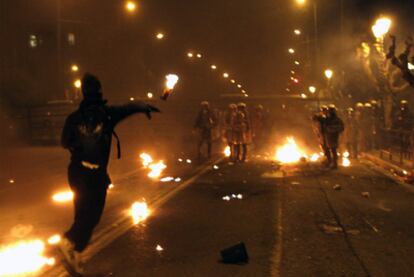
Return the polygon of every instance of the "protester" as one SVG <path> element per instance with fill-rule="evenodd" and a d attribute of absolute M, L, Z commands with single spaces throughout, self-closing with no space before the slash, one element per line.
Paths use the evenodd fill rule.
<path fill-rule="evenodd" d="M 233 103 L 231 104 L 230 104 L 225 115 L 225 139 L 227 144 L 230 149 L 231 153 L 230 156 L 230 160 L 233 161 L 235 160 L 235 154 L 234 133 L 234 126 L 237 114 L 237 105 Z"/>
<path fill-rule="evenodd" d="M 85 74 L 82 80 L 82 87 L 83 100 L 77 110 L 67 117 L 62 134 L 62 146 L 71 152 L 71 160 L 68 170 L 68 178 L 71 189 L 74 193 L 74 222 L 71 227 L 64 235 L 59 247 L 66 263 L 72 271 L 79 274 L 83 272 L 82 259 L 82 253 L 88 245 L 94 229 L 99 222 L 104 208 L 107 190 L 111 182 L 107 170 L 113 135 L 115 127 L 124 119 L 136 113 L 145 113 L 149 120 L 152 112 L 160 112 L 157 108 L 144 103 L 132 103 L 121 106 L 108 106 L 107 101 L 103 99 L 101 84 L 97 77 L 90 74 Z M 118 140 L 118 156 L 120 159 L 120 145 Z"/>
<path fill-rule="evenodd" d="M 324 105 L 325 106 L 322 106 L 319 112 L 315 114 L 312 118 L 313 124 L 313 129 L 318 139 L 320 147 L 324 154 L 325 158 L 324 164 L 328 166 L 329 166 L 330 162 L 329 158 L 330 158 L 326 141 L 326 135 L 325 137 L 326 130 L 325 125 L 326 119 L 328 112 L 328 107 Z"/>

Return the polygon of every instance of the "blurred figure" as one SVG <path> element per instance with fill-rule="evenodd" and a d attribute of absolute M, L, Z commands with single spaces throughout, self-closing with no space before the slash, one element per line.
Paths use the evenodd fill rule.
<path fill-rule="evenodd" d="M 320 111 L 314 115 L 313 115 L 312 119 L 313 123 L 313 129 L 318 139 L 320 147 L 323 152 L 326 159 L 324 162 L 327 166 L 330 164 L 329 157 L 330 157 L 327 146 L 325 132 L 326 134 L 326 120 L 328 113 L 328 107 L 324 105 L 320 108 Z"/>
<path fill-rule="evenodd" d="M 367 124 L 365 107 L 363 103 L 358 102 L 356 105 L 355 112 L 354 111 L 355 115 L 356 124 L 359 128 L 358 136 L 357 141 L 358 146 L 357 144 L 358 151 L 367 151 L 368 149 L 368 133 L 369 126 L 368 122 Z"/>
<path fill-rule="evenodd" d="M 199 133 L 199 138 L 197 146 L 198 157 L 200 161 L 202 158 L 202 153 L 201 149 L 205 143 L 207 146 L 207 156 L 209 160 L 211 158 L 212 146 L 212 131 L 216 123 L 216 119 L 214 114 L 210 108 L 210 103 L 204 100 L 201 104 L 201 108 L 196 119 L 195 123 L 194 128 L 198 129 Z"/>
<path fill-rule="evenodd" d="M 230 148 L 231 153 L 230 158 L 230 160 L 234 161 L 236 156 L 235 157 L 235 152 L 234 129 L 236 117 L 237 115 L 237 105 L 233 103 L 231 104 L 230 104 L 227 111 L 225 115 L 225 139 L 227 144 Z"/>
<path fill-rule="evenodd" d="M 265 115 L 264 110 L 262 105 L 257 105 L 252 116 L 252 123 L 251 121 L 252 127 L 252 132 L 253 142 L 255 146 L 256 149 L 260 149 L 263 145 L 265 140 Z"/>
<path fill-rule="evenodd" d="M 344 139 L 346 147 L 350 154 L 350 157 L 355 159 L 358 158 L 358 146 L 359 128 L 355 112 L 353 108 L 348 108 L 347 111 L 346 119 L 345 120 L 345 124 L 346 128 L 344 134 Z"/>
<path fill-rule="evenodd" d="M 235 120 L 233 127 L 235 154 L 235 161 L 245 162 L 247 157 L 247 145 L 251 142 L 251 138 L 250 131 L 251 133 L 249 115 L 247 111 L 247 107 L 245 103 L 239 103 L 237 106 L 237 112 Z"/>
<path fill-rule="evenodd" d="M 71 270 L 79 274 L 83 272 L 81 254 L 88 245 L 94 229 L 99 222 L 104 208 L 107 190 L 111 182 L 107 170 L 113 134 L 118 139 L 114 131 L 115 127 L 124 119 L 136 113 L 145 113 L 150 120 L 152 112 L 159 112 L 158 108 L 142 103 L 132 103 L 121 106 L 107 106 L 102 94 L 100 81 L 94 76 L 86 73 L 82 80 L 82 86 L 83 100 L 77 110 L 68 116 L 63 129 L 61 141 L 63 147 L 71 152 L 71 160 L 68 170 L 68 178 L 71 189 L 74 193 L 74 222 L 70 229 L 65 233 L 58 248 Z M 118 158 L 120 158 L 120 145 L 118 140 Z"/>
<path fill-rule="evenodd" d="M 338 158 L 337 151 L 339 144 L 339 138 L 340 134 L 344 131 L 344 124 L 342 120 L 338 117 L 336 108 L 334 105 L 330 105 L 328 109 L 328 113 L 325 122 L 325 138 L 327 149 L 329 165 L 330 169 L 337 169 L 338 166 L 337 163 Z"/>

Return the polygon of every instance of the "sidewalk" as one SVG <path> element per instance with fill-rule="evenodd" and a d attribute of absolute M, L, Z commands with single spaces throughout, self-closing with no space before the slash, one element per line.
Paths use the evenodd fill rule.
<path fill-rule="evenodd" d="M 379 150 L 375 150 L 366 153 L 362 153 L 362 157 L 372 163 L 380 169 L 382 173 L 386 175 L 404 186 L 411 191 L 414 192 L 414 173 L 413 162 L 407 159 L 403 159 L 401 162 L 399 155 L 394 153 L 384 153 Z"/>

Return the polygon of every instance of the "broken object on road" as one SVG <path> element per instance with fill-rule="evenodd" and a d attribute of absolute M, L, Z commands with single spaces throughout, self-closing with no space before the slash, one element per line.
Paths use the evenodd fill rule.
<path fill-rule="evenodd" d="M 244 243 L 243 242 L 228 248 L 221 251 L 222 262 L 224 263 L 231 264 L 247 264 L 249 259 L 246 247 Z"/>

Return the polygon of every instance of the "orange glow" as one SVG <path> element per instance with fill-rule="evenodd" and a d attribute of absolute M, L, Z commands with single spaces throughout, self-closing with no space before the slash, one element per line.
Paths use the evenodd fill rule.
<path fill-rule="evenodd" d="M 133 204 L 131 207 L 130 214 L 133 220 L 133 224 L 137 224 L 143 221 L 149 216 L 150 212 L 150 211 L 148 208 L 148 206 L 145 200 L 142 201 L 133 203 Z"/>
<path fill-rule="evenodd" d="M 0 276 L 27 276 L 38 271 L 48 264 L 50 266 L 55 264 L 55 258 L 49 258 L 44 256 L 45 247 L 45 243 L 40 240 L 33 240 L 31 241 L 20 241 L 14 244 L 8 245 L 0 248 Z"/>
<path fill-rule="evenodd" d="M 306 157 L 306 154 L 300 149 L 296 143 L 295 139 L 292 137 L 288 137 L 287 139 L 287 143 L 277 149 L 275 155 L 275 159 L 280 162 L 288 164 L 293 163 L 299 162 L 301 158 Z"/>
<path fill-rule="evenodd" d="M 230 146 L 226 146 L 223 152 L 225 156 L 226 157 L 230 157 L 231 155 L 231 151 Z"/>
<path fill-rule="evenodd" d="M 68 190 L 69 191 L 64 191 L 57 193 L 52 196 L 53 201 L 60 203 L 63 203 L 72 201 L 74 197 L 74 193 L 72 191 Z"/>

